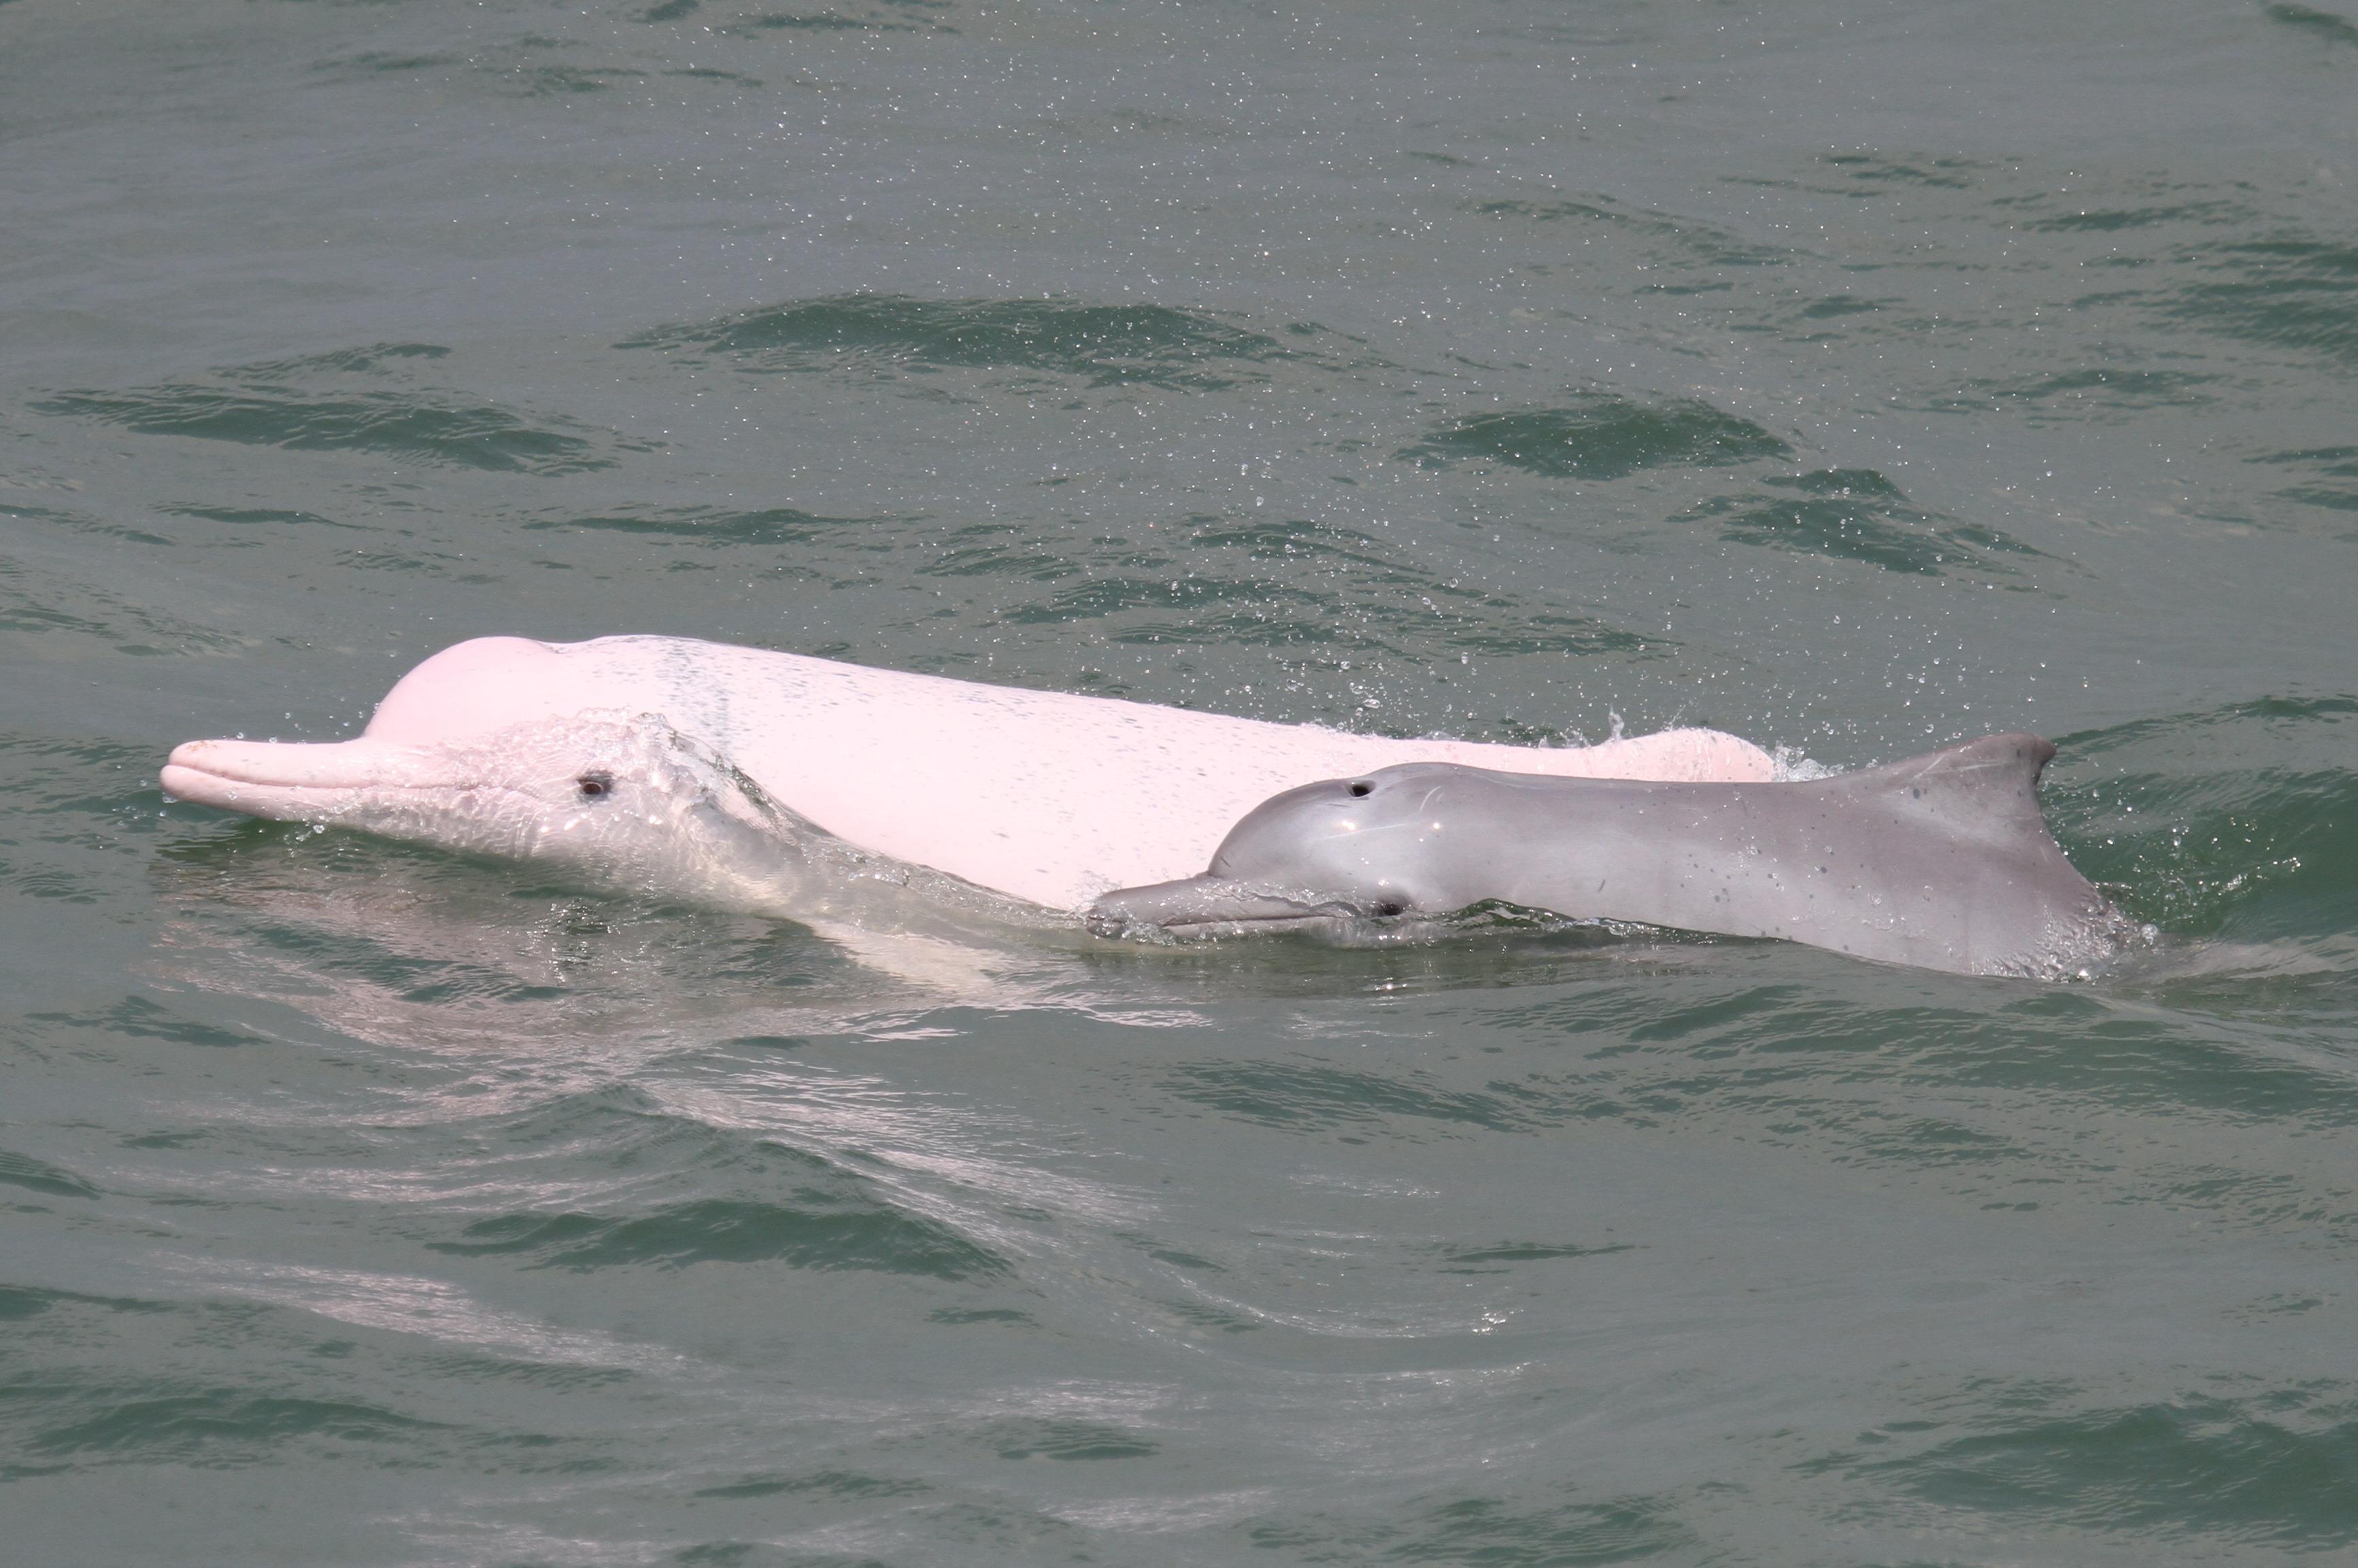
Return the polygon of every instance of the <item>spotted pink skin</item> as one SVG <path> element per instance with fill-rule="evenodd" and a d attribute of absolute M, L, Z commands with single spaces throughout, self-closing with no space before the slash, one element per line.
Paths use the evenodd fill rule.
<path fill-rule="evenodd" d="M 461 643 L 425 661 L 394 687 L 360 739 L 330 745 L 194 741 L 174 750 L 161 780 L 171 796 L 269 818 L 330 821 L 362 792 L 450 788 L 449 748 L 480 750 L 487 740 L 529 747 L 533 722 L 591 713 L 656 714 L 734 763 L 777 803 L 854 845 L 1053 908 L 1082 909 L 1104 891 L 1195 875 L 1244 814 L 1274 794 L 1303 784 L 1408 762 L 1443 762 L 1532 774 L 1694 782 L 1767 781 L 1774 763 L 1761 749 L 1721 732 L 1690 728 L 1585 748 L 1520 748 L 1448 741 L 1402 741 L 1079 695 L 990 686 L 687 639 L 624 636 L 562 645 L 500 636 Z"/>

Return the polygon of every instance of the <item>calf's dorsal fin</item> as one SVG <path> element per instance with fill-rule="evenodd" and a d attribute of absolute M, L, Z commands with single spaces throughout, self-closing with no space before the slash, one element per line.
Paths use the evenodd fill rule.
<path fill-rule="evenodd" d="M 2050 835 L 2038 804 L 2037 784 L 2044 767 L 2057 751 L 2052 743 L 2034 734 L 2018 732 L 1995 735 L 1847 776 L 1854 788 L 1890 798 L 1909 815 L 1931 818 L 1959 836 L 1994 844 L 2028 838 L 2048 842 Z"/>

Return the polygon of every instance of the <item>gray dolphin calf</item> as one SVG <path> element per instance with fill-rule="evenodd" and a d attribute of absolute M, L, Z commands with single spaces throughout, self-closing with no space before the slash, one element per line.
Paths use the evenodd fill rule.
<path fill-rule="evenodd" d="M 1559 914 L 1736 935 L 1790 939 L 1869 958 L 1961 973 L 2064 978 L 2113 953 L 2139 930 L 2072 868 L 2049 832 L 2037 805 L 2036 782 L 2056 748 L 2036 735 L 2006 733 L 1877 768 L 1807 782 L 1724 784 L 1643 783 L 1530 775 L 1445 763 L 1409 763 L 1286 790 L 1252 809 L 1226 837 L 1204 876 L 1107 892 L 1089 910 L 1091 925 L 1107 935 L 1159 927 L 1184 935 L 1344 925 L 1360 917 L 1445 913 L 1491 900 Z"/>

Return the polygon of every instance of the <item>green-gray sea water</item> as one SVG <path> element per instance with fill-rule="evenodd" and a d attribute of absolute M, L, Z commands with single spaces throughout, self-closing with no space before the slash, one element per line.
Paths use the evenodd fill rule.
<path fill-rule="evenodd" d="M 2358 5 L 2311 4 L 1092 3 L 1088 0 L 0 0 L 0 1558 L 28 1564 L 1459 1565 L 2194 1565 L 2358 1562 Z M 1551 743 L 1702 722 L 1840 768 L 2015 728 L 2057 740 L 2046 805 L 2067 849 L 2159 943 L 2073 985 L 1943 978 L 1779 944 L 1620 935 L 1501 916 L 1431 943 L 1099 950 L 1003 989 L 912 987 L 797 925 L 589 894 L 542 872 L 168 804 L 155 772 L 173 742 L 212 734 L 341 739 L 416 660 L 468 635 L 692 634 L 900 668 L 1400 734 Z"/>

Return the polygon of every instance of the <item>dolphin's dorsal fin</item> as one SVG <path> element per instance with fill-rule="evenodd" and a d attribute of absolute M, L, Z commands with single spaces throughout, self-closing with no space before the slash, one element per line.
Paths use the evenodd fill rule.
<path fill-rule="evenodd" d="M 1931 819 L 1958 836 L 1993 844 L 2017 840 L 2028 836 L 2045 842 L 2050 835 L 2038 804 L 2037 784 L 2045 765 L 2057 753 L 2054 744 L 2037 735 L 2019 732 L 1995 735 L 1846 776 L 1845 781 L 1860 792 L 1892 798 L 1908 815 Z"/>

